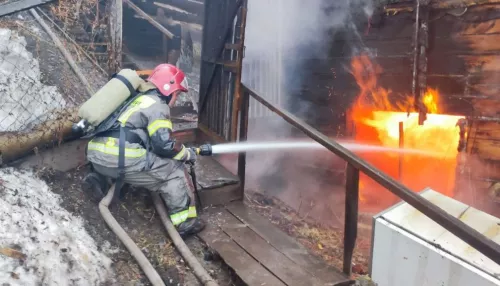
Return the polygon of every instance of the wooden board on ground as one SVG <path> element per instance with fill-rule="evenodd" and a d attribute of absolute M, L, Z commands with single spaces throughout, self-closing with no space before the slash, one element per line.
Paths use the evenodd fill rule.
<path fill-rule="evenodd" d="M 195 168 L 198 190 L 203 207 L 210 206 L 223 205 L 236 200 L 242 199 L 242 195 L 240 191 L 239 176 L 234 175 L 212 157 L 198 156 L 197 162 Z"/>
<path fill-rule="evenodd" d="M 235 175 L 230 172 L 214 159 L 212 157 L 198 156 L 197 163 L 195 166 L 197 176 L 198 186 L 203 190 L 218 188 L 223 187 L 229 185 L 233 185 L 239 183 L 239 178 Z"/>
<path fill-rule="evenodd" d="M 281 285 L 286 285 L 282 282 L 271 273 L 233 241 L 230 237 L 219 228 L 217 224 L 210 221 L 203 232 L 199 236 L 222 256 L 224 260 L 247 285 L 274 285 L 279 286 Z"/>
<path fill-rule="evenodd" d="M 247 285 L 349 285 L 353 282 L 337 269 L 329 266 L 319 258 L 314 256 L 296 241 L 275 227 L 265 219 L 246 207 L 240 202 L 232 202 L 227 207 L 211 208 L 204 216 L 209 226 L 199 235 L 207 244 L 220 254 L 223 259 L 239 276 Z M 255 263 L 262 265 L 261 272 L 256 275 L 247 271 L 250 264 L 254 268 Z M 271 276 L 277 279 L 282 284 L 270 284 L 262 279 L 270 279 Z M 236 256 L 240 256 L 245 253 L 244 257 L 245 261 L 240 261 Z"/>

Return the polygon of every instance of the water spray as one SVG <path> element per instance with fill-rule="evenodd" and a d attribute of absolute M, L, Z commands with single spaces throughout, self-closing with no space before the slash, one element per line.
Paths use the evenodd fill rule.
<path fill-rule="evenodd" d="M 197 154 L 203 156 L 210 156 L 214 154 L 220 154 L 263 151 L 276 150 L 299 149 L 324 149 L 324 146 L 316 142 L 307 141 L 287 142 L 281 142 L 252 142 L 232 143 L 213 145 L 205 144 L 193 149 Z M 339 144 L 345 148 L 355 152 L 374 152 L 397 153 L 411 154 L 429 156 L 439 156 L 439 153 L 415 149 L 399 148 L 393 148 L 381 146 L 348 142 L 340 142 Z"/>

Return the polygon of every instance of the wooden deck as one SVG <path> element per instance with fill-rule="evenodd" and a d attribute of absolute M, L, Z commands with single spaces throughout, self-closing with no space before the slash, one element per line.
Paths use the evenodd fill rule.
<path fill-rule="evenodd" d="M 214 249 L 245 283 L 251 286 L 256 285 L 350 285 L 355 283 L 338 270 L 329 266 L 321 259 L 313 255 L 304 247 L 295 240 L 274 226 L 270 222 L 247 207 L 240 201 L 236 201 L 225 206 L 206 209 L 202 215 L 207 222 L 207 228 L 198 236 L 209 246 Z"/>

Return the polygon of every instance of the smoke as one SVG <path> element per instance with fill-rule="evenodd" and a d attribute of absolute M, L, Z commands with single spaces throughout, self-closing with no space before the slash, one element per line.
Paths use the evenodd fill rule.
<path fill-rule="evenodd" d="M 313 118 L 308 114 L 316 114 L 315 109 L 325 108 L 305 99 L 304 90 L 312 71 L 307 65 L 312 61 L 327 62 L 334 38 L 339 33 L 348 34 L 353 46 L 346 56 L 355 51 L 361 40 L 356 23 L 359 19 L 366 22 L 373 12 L 372 0 L 253 0 L 248 2 L 242 82 L 273 103 L 288 110 L 312 124 Z M 312 216 L 315 211 L 325 213 L 326 204 L 332 201 L 324 198 L 332 196 L 332 182 L 323 178 L 332 179 L 331 169 L 336 167 L 342 170 L 345 162 L 336 159 L 333 155 L 323 151 L 300 151 L 300 153 L 271 152 L 248 154 L 247 180 L 248 186 L 269 195 L 276 196 L 295 209 Z M 295 130 L 286 122 L 255 101 L 251 99 L 248 140 L 254 141 L 273 140 L 300 136 L 304 135 Z M 325 98 L 329 96 L 328 87 L 318 87 L 313 90 L 315 97 Z M 328 73 L 332 67 L 327 67 Z"/>

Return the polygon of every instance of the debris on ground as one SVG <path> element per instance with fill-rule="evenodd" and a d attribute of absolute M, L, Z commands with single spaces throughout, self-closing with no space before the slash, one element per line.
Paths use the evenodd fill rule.
<path fill-rule="evenodd" d="M 85 229 L 83 220 L 79 217 L 75 216 L 60 206 L 62 200 L 61 196 L 53 193 L 43 181 L 35 177 L 34 173 L 26 171 L 18 171 L 12 168 L 0 169 L 0 281 L 9 285 L 98 285 L 111 282 L 114 276 L 111 266 L 111 260 L 99 250 L 94 240 Z"/>

